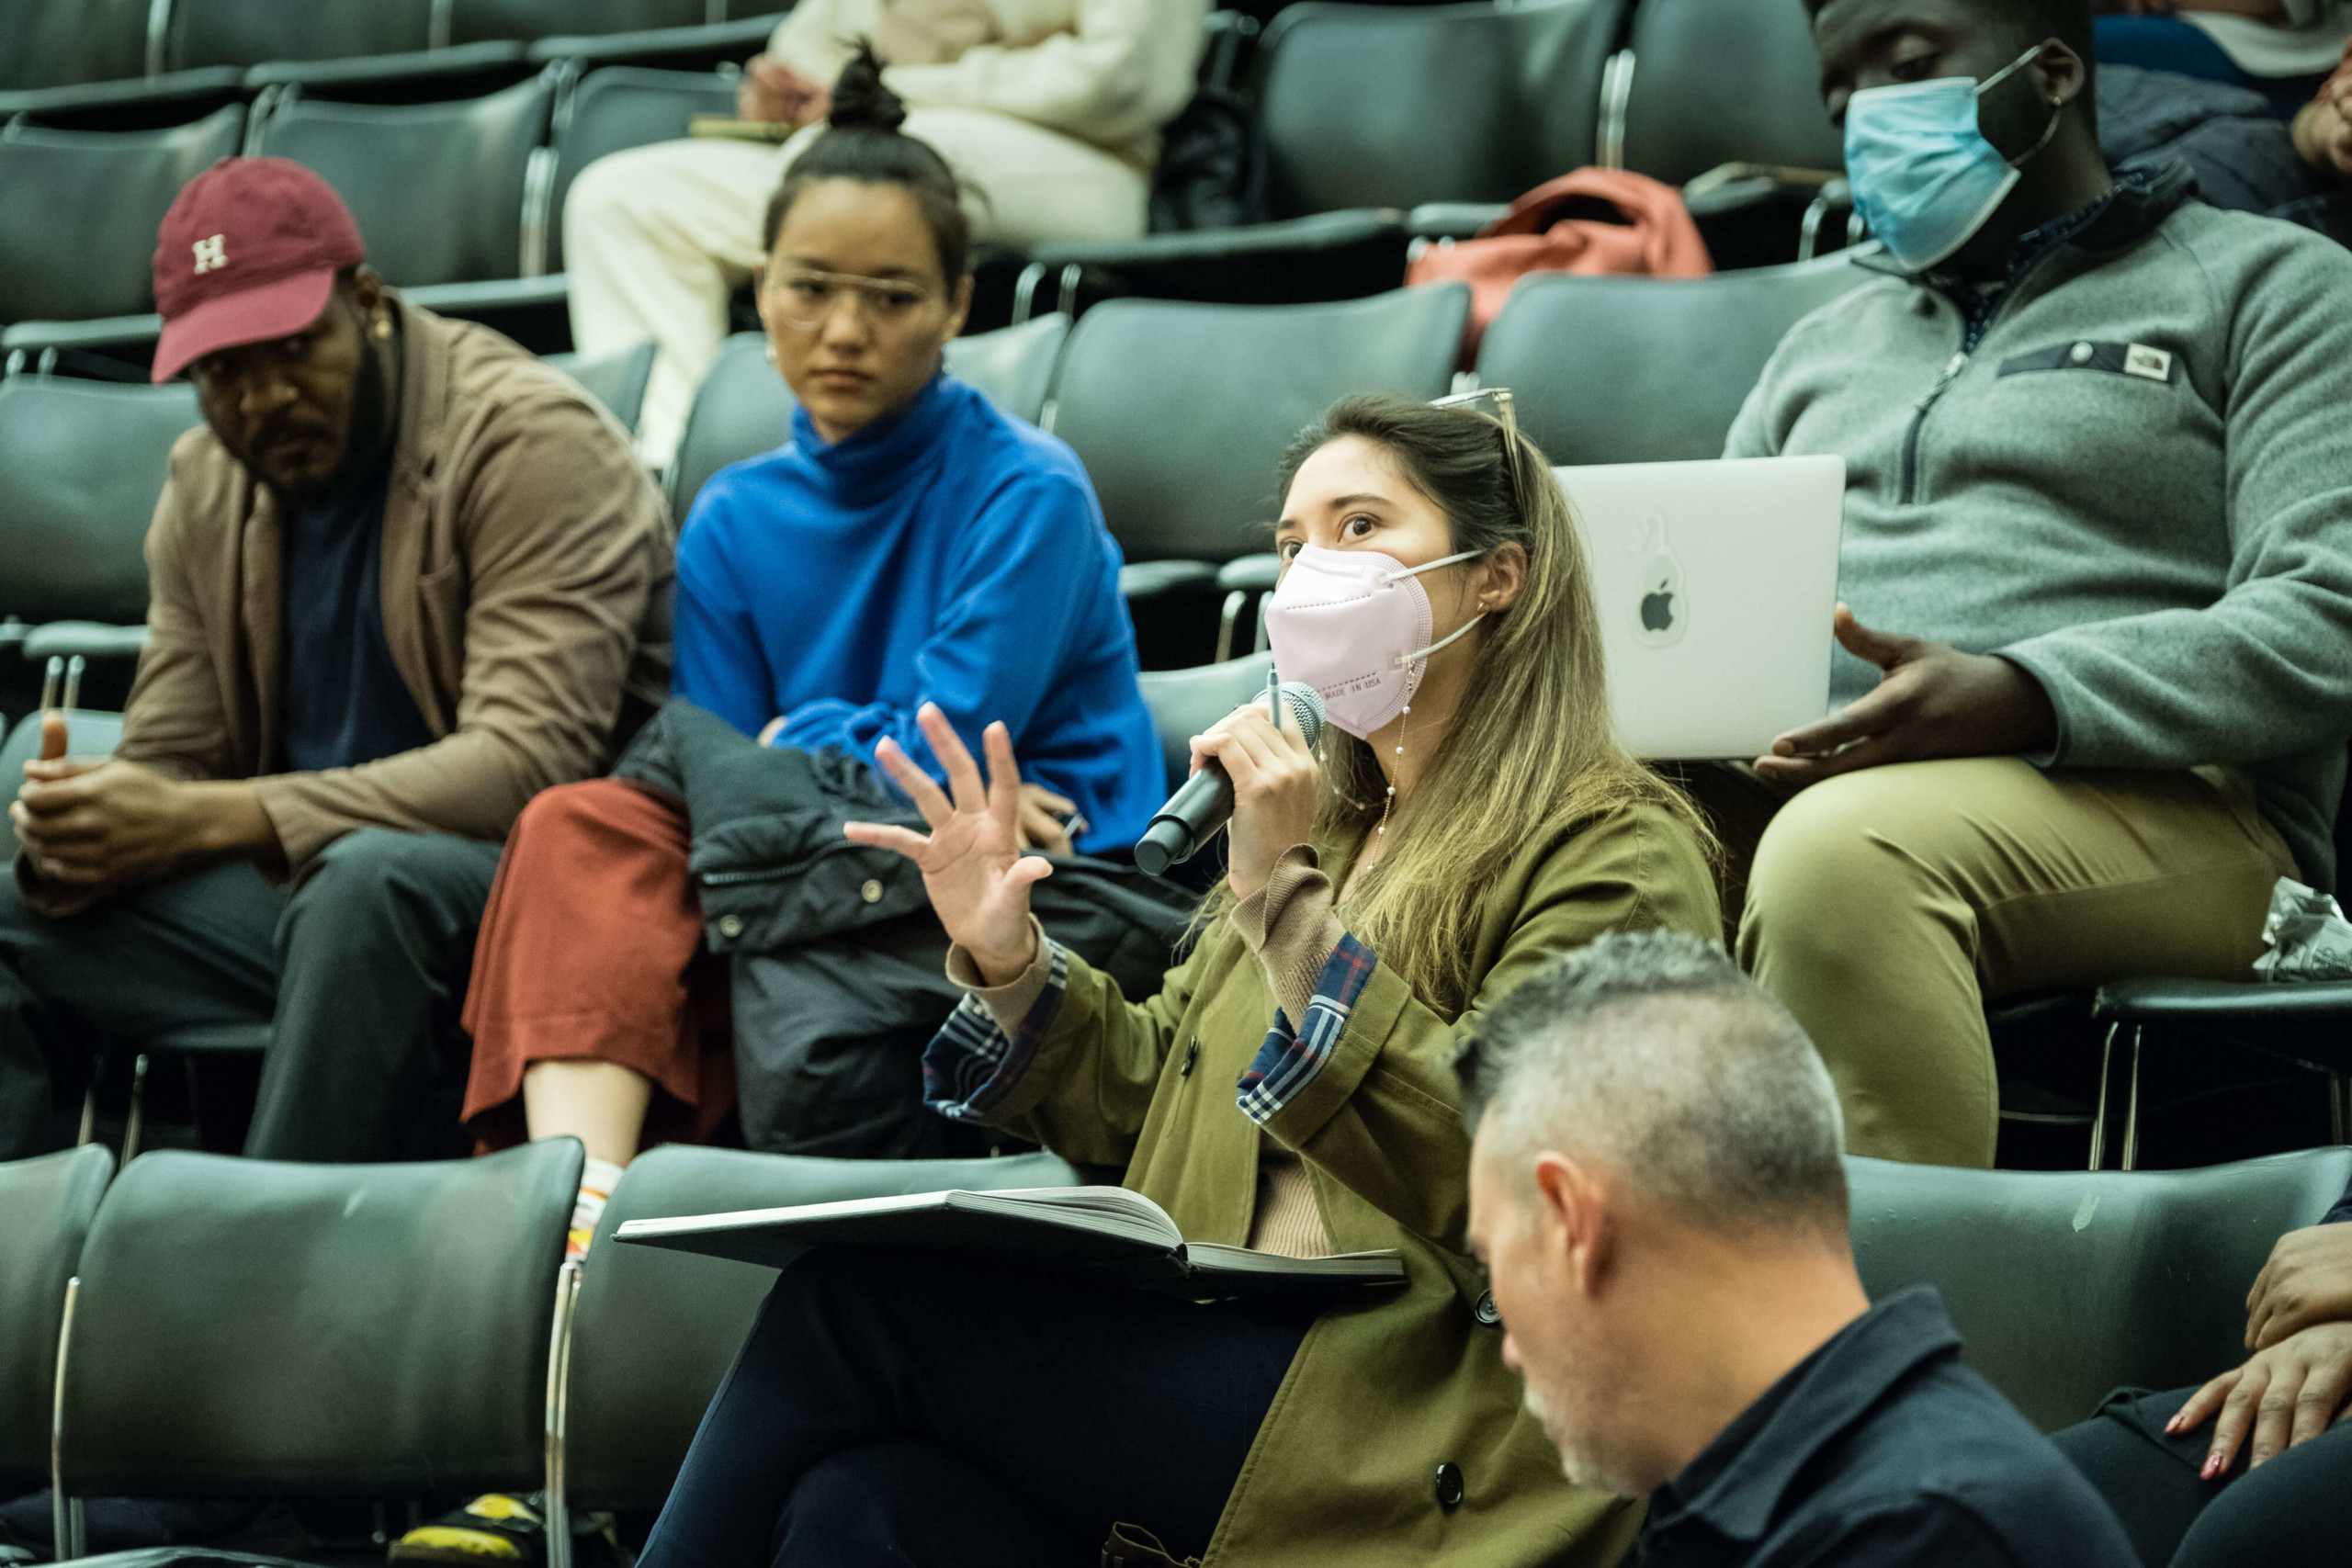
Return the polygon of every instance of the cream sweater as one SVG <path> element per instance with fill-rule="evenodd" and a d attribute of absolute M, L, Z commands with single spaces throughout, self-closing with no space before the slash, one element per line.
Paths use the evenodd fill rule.
<path fill-rule="evenodd" d="M 1101 147 L 1147 171 L 1157 162 L 1159 129 L 1183 108 L 1193 90 L 1206 11 L 1205 0 L 802 0 L 770 38 L 768 52 L 806 79 L 831 84 L 859 37 L 872 38 L 886 64 L 885 83 L 912 108 L 956 107 L 989 111 L 1022 118 Z"/>

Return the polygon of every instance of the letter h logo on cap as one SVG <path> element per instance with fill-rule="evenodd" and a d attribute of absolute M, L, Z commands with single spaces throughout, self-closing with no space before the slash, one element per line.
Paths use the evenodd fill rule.
<path fill-rule="evenodd" d="M 330 301 L 337 274 L 364 262 L 362 238 L 348 209 L 323 178 L 288 160 L 264 157 L 223 159 L 192 179 L 175 198 L 160 225 L 153 265 L 155 298 L 164 322 L 153 367 L 153 380 L 165 381 L 198 358 L 224 349 L 288 336 L 316 321 Z"/>

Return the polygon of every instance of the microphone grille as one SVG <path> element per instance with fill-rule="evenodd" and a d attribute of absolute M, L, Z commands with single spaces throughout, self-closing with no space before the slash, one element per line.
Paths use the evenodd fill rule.
<path fill-rule="evenodd" d="M 1314 686 L 1299 682 L 1285 682 L 1279 687 L 1282 696 L 1306 745 L 1311 749 L 1318 743 L 1325 719 L 1324 705 L 1320 694 Z"/>

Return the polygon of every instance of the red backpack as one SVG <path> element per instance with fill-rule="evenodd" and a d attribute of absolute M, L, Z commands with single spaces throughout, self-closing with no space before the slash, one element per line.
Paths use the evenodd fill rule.
<path fill-rule="evenodd" d="M 1676 187 L 1629 171 L 1588 166 L 1558 177 L 1520 197 L 1505 215 L 1466 242 L 1442 241 L 1426 248 L 1407 268 L 1407 286 L 1453 279 L 1467 281 L 1474 296 L 1461 358 L 1465 368 L 1474 361 L 1479 341 L 1520 277 L 1534 272 L 1555 271 L 1584 275 L 1639 275 L 1679 278 L 1703 277 L 1713 272 L 1711 257 Z M 1596 199 L 1614 207 L 1625 222 L 1559 216 L 1574 204 Z"/>

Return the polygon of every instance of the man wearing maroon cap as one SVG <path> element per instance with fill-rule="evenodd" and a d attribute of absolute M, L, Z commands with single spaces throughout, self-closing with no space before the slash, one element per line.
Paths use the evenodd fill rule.
<path fill-rule="evenodd" d="M 0 879 L 0 1158 L 35 1151 L 42 1137 L 44 1069 L 85 1033 L 134 1043 L 164 1028 L 268 1021 L 273 1032 L 248 1153 L 293 1159 L 386 1159 L 456 1132 L 416 1116 L 437 1079 L 435 1043 L 456 1010 L 503 837 L 538 789 L 602 773 L 628 719 L 665 694 L 672 538 L 663 508 L 616 425 L 574 385 L 496 333 L 407 307 L 368 268 L 351 215 L 319 176 L 281 159 L 228 159 L 192 180 L 164 218 L 153 264 L 163 321 L 153 378 L 190 376 L 206 421 L 178 442 L 146 546 L 151 631 L 113 759 L 34 762 L 9 812 L 20 847 L 13 880 Z"/>

